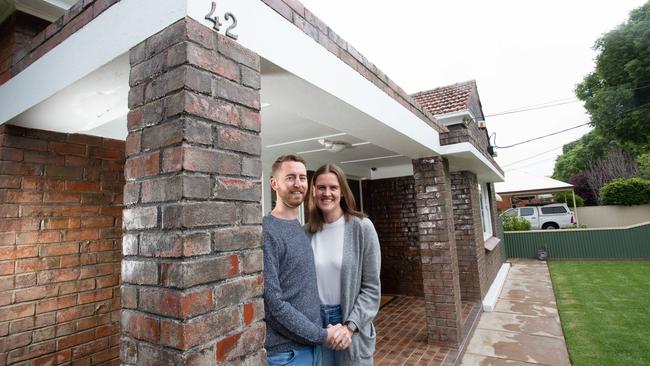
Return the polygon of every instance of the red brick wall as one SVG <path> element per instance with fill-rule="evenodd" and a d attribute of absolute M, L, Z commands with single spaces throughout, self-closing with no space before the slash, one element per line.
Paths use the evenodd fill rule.
<path fill-rule="evenodd" d="M 11 78 L 11 71 L 12 57 L 14 53 L 15 39 L 15 17 L 10 15 L 0 26 L 0 85 Z"/>
<path fill-rule="evenodd" d="M 485 294 L 486 290 L 481 284 L 481 275 L 484 259 L 484 243 L 480 211 L 480 197 L 476 175 L 470 172 L 464 171 L 451 173 L 451 179 L 455 233 L 461 291 L 461 297 L 463 301 L 480 301 Z"/>
<path fill-rule="evenodd" d="M 448 126 L 448 131 L 440 134 L 440 141 L 441 145 L 446 145 L 464 142 L 468 142 L 475 146 L 499 171 L 503 172 L 492 156 L 488 153 L 487 149 L 489 144 L 487 135 L 486 134 L 486 130 L 479 128 L 476 122 L 471 122 L 467 127 L 462 124 L 459 124 Z"/>
<path fill-rule="evenodd" d="M 418 239 L 418 231 L 415 199 L 414 180 L 413 176 L 368 181 L 364 181 L 364 209 L 374 224 L 378 234 L 381 247 L 382 259 L 381 279 L 382 293 L 387 293 L 417 296 L 423 296 L 420 250 Z"/>
<path fill-rule="evenodd" d="M 91 21 L 120 0 L 79 0 L 58 19 L 54 22 L 46 24 L 35 18 L 25 14 L 22 15 L 32 18 L 27 23 L 19 19 L 20 23 L 16 29 L 17 33 L 16 38 L 20 47 L 11 51 L 14 55 L 12 59 L 10 73 L 6 74 L 4 70 L 0 67 L 0 85 L 10 78 L 16 75 Z"/>
<path fill-rule="evenodd" d="M 120 278 L 123 169 L 124 142 L 81 135 L 72 135 L 0 125 L 0 247 L 0 365 L 51 365 L 73 361 L 77 365 L 117 364 L 119 333 L 119 284 Z"/>
<path fill-rule="evenodd" d="M 482 264 L 481 277 L 482 287 L 487 290 L 494 280 L 498 271 L 506 260 L 503 240 L 491 251 L 485 251 L 484 259 Z M 498 215 L 496 201 L 496 196 L 494 190 L 494 183 L 488 183 L 487 186 L 490 198 L 490 210 L 492 217 L 492 228 L 493 236 L 500 237 L 500 231 L 498 223 Z"/>
<path fill-rule="evenodd" d="M 31 42 L 34 36 L 45 29 L 50 23 L 41 19 L 22 12 L 15 12 L 4 21 L 0 28 L 0 85 L 11 78 L 11 66 L 18 60 L 22 58 L 31 47 Z"/>

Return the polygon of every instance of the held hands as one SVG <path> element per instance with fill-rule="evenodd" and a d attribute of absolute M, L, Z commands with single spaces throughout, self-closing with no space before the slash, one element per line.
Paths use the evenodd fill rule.
<path fill-rule="evenodd" d="M 326 345 L 327 347 L 337 351 L 343 350 L 349 347 L 352 340 L 352 336 L 353 332 L 347 326 L 340 324 L 334 325 L 328 324 L 327 328 L 328 336 L 327 334 Z"/>

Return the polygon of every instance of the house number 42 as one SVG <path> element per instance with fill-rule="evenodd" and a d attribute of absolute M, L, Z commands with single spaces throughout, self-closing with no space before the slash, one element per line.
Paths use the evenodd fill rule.
<path fill-rule="evenodd" d="M 235 16 L 229 12 L 225 12 L 224 17 L 225 21 L 233 22 L 226 28 L 225 35 L 235 40 L 239 37 L 230 31 L 237 26 L 237 21 Z M 224 24 L 220 22 L 220 21 L 218 16 L 213 16 L 216 9 L 216 2 L 213 1 L 211 4 L 211 9 L 209 13 L 205 17 L 205 19 L 213 23 L 213 29 L 220 32 L 220 27 Z"/>

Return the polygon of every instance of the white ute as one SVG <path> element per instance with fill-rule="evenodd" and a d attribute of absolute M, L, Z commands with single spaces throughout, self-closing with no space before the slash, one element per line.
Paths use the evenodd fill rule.
<path fill-rule="evenodd" d="M 565 203 L 557 203 L 541 206 L 528 206 L 509 209 L 504 213 L 513 216 L 518 216 L 527 220 L 531 223 L 531 229 L 535 230 L 544 229 L 555 229 L 564 228 L 573 225 L 575 221 L 573 214 Z"/>

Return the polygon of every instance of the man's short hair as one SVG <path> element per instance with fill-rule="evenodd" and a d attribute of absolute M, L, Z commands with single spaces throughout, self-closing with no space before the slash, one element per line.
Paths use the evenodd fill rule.
<path fill-rule="evenodd" d="M 306 162 L 305 161 L 301 156 L 293 154 L 286 154 L 288 155 L 283 155 L 277 158 L 273 164 L 272 167 L 271 176 L 275 176 L 276 173 L 280 168 L 282 164 L 283 163 L 288 161 L 297 162 L 301 163 L 306 166 Z"/>

